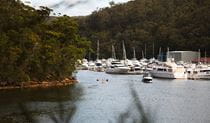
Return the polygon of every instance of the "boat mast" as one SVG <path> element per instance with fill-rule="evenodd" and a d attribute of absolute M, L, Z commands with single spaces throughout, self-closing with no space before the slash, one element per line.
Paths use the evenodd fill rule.
<path fill-rule="evenodd" d="M 125 47 L 124 42 L 123 40 L 123 59 L 126 60 L 127 59 Z"/>
<path fill-rule="evenodd" d="M 159 49 L 158 59 L 162 61 L 161 50 L 161 46 Z"/>
<path fill-rule="evenodd" d="M 167 47 L 167 54 L 166 61 L 169 61 L 169 47 Z"/>
<path fill-rule="evenodd" d="M 133 59 L 136 59 L 136 56 L 135 47 L 133 47 Z"/>
<path fill-rule="evenodd" d="M 99 58 L 99 39 L 97 42 L 97 61 Z"/>
<path fill-rule="evenodd" d="M 198 65 L 200 62 L 200 49 L 198 49 L 199 54 L 198 55 Z"/>
<path fill-rule="evenodd" d="M 144 51 L 142 49 L 142 59 L 144 59 Z"/>
<path fill-rule="evenodd" d="M 112 45 L 112 58 L 115 59 L 116 59 L 116 57 L 114 45 Z"/>
<path fill-rule="evenodd" d="M 206 51 L 205 49 L 205 64 L 207 64 L 207 60 Z"/>
<path fill-rule="evenodd" d="M 159 57 L 162 62 L 161 50 L 161 46 L 159 49 Z"/>
<path fill-rule="evenodd" d="M 146 57 L 146 42 L 145 45 L 145 53 L 144 51 L 145 55 L 145 59 Z"/>
<path fill-rule="evenodd" d="M 153 59 L 154 57 L 154 41 L 153 43 Z"/>

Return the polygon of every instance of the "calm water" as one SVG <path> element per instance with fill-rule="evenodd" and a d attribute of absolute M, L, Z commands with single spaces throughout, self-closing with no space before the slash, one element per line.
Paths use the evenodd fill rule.
<path fill-rule="evenodd" d="M 141 121 L 141 117 L 144 112 L 149 121 L 149 122 L 162 123 L 210 123 L 210 81 L 190 80 L 175 80 L 153 79 L 153 84 L 146 84 L 141 82 L 142 76 L 140 75 L 111 75 L 103 73 L 84 71 L 78 71 L 77 78 L 79 83 L 69 87 L 45 89 L 28 89 L 20 90 L 0 91 L 0 123 L 17 122 L 21 123 L 30 120 L 43 123 L 52 123 L 59 120 L 60 122 L 67 121 L 75 123 L 113 123 L 121 121 L 123 116 L 125 122 Z M 143 109 L 138 108 L 139 104 Z M 109 82 L 106 82 L 107 78 Z"/>

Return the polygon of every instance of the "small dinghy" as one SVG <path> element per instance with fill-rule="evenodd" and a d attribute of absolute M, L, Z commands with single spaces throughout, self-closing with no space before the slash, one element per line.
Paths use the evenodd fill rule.
<path fill-rule="evenodd" d="M 143 75 L 142 82 L 147 83 L 152 83 L 152 77 L 150 73 L 149 72 L 145 72 Z"/>

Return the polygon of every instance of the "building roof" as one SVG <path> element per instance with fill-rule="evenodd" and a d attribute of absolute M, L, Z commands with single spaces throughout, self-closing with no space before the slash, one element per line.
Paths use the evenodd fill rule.
<path fill-rule="evenodd" d="M 181 53 L 188 52 L 199 53 L 196 51 L 169 51 L 169 53 Z"/>

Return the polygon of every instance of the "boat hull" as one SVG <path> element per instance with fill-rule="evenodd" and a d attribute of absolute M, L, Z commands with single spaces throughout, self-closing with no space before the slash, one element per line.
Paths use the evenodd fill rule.
<path fill-rule="evenodd" d="M 149 83 L 153 82 L 152 81 L 152 77 L 143 77 L 142 82 Z"/>
<path fill-rule="evenodd" d="M 106 73 L 111 74 L 127 74 L 129 72 L 129 68 L 125 67 L 126 68 L 121 67 L 123 68 L 108 68 L 106 69 Z"/>
<path fill-rule="evenodd" d="M 210 74 L 204 74 L 206 75 L 199 74 L 195 74 L 193 75 L 188 75 L 188 79 L 199 79 L 210 80 Z"/>
<path fill-rule="evenodd" d="M 176 73 L 168 72 L 161 72 L 151 71 L 151 75 L 156 78 L 160 78 L 173 79 L 186 79 L 187 78 L 187 74 L 183 73 L 178 73 L 174 72 Z"/>
<path fill-rule="evenodd" d="M 102 67 L 95 67 L 94 71 L 99 72 L 104 72 L 104 68 Z"/>

